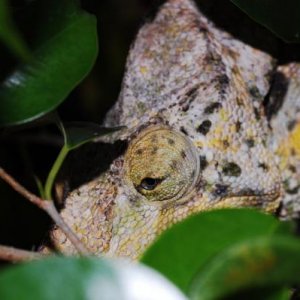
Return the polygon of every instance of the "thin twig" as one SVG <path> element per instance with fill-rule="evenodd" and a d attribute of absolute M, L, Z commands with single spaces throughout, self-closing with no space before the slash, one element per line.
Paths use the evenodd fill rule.
<path fill-rule="evenodd" d="M 60 228 L 71 242 L 80 254 L 85 255 L 91 254 L 90 253 L 77 236 L 65 222 L 57 211 L 52 200 L 44 200 L 29 191 L 19 183 L 2 168 L 0 166 L 0 177 L 5 181 L 15 190 L 31 202 L 46 212 Z"/>
<path fill-rule="evenodd" d="M 30 192 L 20 184 L 2 168 L 0 166 L 0 177 L 12 187 L 12 188 L 23 196 L 31 202 L 36 205 L 42 209 L 44 209 L 44 201 L 40 198 L 34 194 Z"/>
<path fill-rule="evenodd" d="M 5 246 L 0 245 L 0 259 L 14 262 L 18 262 L 32 260 L 39 259 L 47 255 L 41 253 L 30 251 L 23 250 Z"/>
<path fill-rule="evenodd" d="M 66 236 L 71 242 L 80 254 L 84 255 L 88 255 L 92 254 L 90 252 L 84 245 L 78 237 L 72 230 L 64 221 L 60 215 L 57 211 L 54 205 L 53 201 L 43 201 L 44 203 L 44 209 L 49 215 L 57 225 L 63 231 Z"/>

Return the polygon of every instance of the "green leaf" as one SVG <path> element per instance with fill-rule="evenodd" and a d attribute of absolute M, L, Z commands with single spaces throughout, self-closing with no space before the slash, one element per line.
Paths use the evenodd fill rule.
<path fill-rule="evenodd" d="M 96 21 L 95 17 L 79 9 L 77 5 L 77 1 L 72 0 L 64 1 L 49 1 L 36 1 L 40 4 L 42 3 L 47 11 L 43 24 L 37 24 L 37 29 L 40 33 L 39 42 L 33 53 L 34 59 L 28 63 L 20 66 L 6 78 L 0 87 L 0 126 L 24 123 L 28 122 L 41 116 L 56 108 L 68 95 L 73 88 L 83 79 L 90 70 L 94 63 L 96 58 L 98 49 L 97 42 Z"/>
<path fill-rule="evenodd" d="M 6 0 L 0 0 L 0 38 L 5 45 L 21 60 L 25 62 L 29 60 L 31 56 L 30 52 L 19 33 L 11 17 L 8 5 Z"/>
<path fill-rule="evenodd" d="M 61 150 L 50 171 L 46 180 L 44 192 L 43 193 L 46 199 L 48 200 L 52 199 L 52 190 L 55 179 L 65 159 L 70 151 L 88 142 L 97 140 L 98 141 L 107 139 L 109 136 L 121 131 L 127 127 L 104 128 L 99 125 L 94 123 L 82 122 L 69 122 L 63 124 L 56 114 L 56 123 L 62 132 L 64 136 L 64 145 Z"/>
<path fill-rule="evenodd" d="M 97 300 L 95 299 L 107 300 L 149 299 L 150 300 L 164 299 L 177 300 L 186 300 L 186 298 L 169 282 L 159 274 L 152 270 L 143 266 L 135 264 L 126 264 L 116 261 L 109 261 L 98 258 L 73 258 L 54 257 L 43 260 L 32 262 L 7 269 L 0 274 L 0 300 L 55 300 L 59 299 L 82 300 Z"/>
<path fill-rule="evenodd" d="M 63 133 L 66 147 L 70 150 L 74 149 L 86 143 L 94 140 L 98 138 L 116 133 L 116 132 L 126 128 L 122 126 L 123 127 L 106 128 L 99 125 L 95 123 L 87 122 L 65 122 L 61 128 Z"/>
<path fill-rule="evenodd" d="M 300 0 L 288 0 L 284 1 L 272 0 L 230 0 L 237 6 L 257 22 L 263 25 L 287 42 L 300 42 Z"/>
<path fill-rule="evenodd" d="M 233 246 L 221 253 L 202 268 L 193 283 L 190 291 L 191 299 L 196 300 L 202 300 L 219 299 L 241 290 L 249 290 L 253 288 L 277 288 L 300 283 L 300 241 L 294 237 L 274 236 L 272 237 L 262 237 L 248 240 Z M 266 299 L 261 297 L 255 299 Z"/>
<path fill-rule="evenodd" d="M 204 212 L 193 216 L 175 225 L 161 235 L 157 240 L 146 252 L 142 258 L 141 261 L 162 273 L 186 293 L 190 282 L 199 269 L 211 258 L 233 244 L 242 241 L 259 236 L 268 236 L 286 234 L 291 234 L 291 224 L 288 225 L 277 220 L 272 216 L 264 214 L 254 210 L 248 209 L 226 209 L 208 212 Z"/>

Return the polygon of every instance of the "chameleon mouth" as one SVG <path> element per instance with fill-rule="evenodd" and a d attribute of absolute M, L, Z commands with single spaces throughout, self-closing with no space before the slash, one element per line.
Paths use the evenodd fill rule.
<path fill-rule="evenodd" d="M 253 191 L 244 191 L 234 195 L 229 195 L 219 201 L 218 207 L 249 207 L 258 208 L 264 211 L 269 212 L 273 212 L 279 207 L 280 201 L 282 197 L 282 192 L 281 188 L 279 188 L 273 192 L 269 193 L 256 193 Z"/>
<path fill-rule="evenodd" d="M 275 212 L 279 205 L 282 198 L 283 192 L 281 185 L 278 186 L 268 193 L 264 193 L 261 191 L 257 191 L 250 189 L 246 189 L 242 190 L 237 193 L 231 193 L 227 190 L 226 194 L 220 195 L 215 195 L 215 199 L 212 199 L 206 195 L 201 194 L 197 194 L 197 193 L 193 195 L 189 194 L 179 199 L 175 202 L 168 202 L 163 204 L 163 209 L 167 209 L 175 205 L 177 208 L 189 206 L 194 207 L 195 211 L 199 211 L 208 210 L 216 208 L 243 208 L 241 207 L 255 208 L 271 213 Z M 188 204 L 191 202 L 192 204 Z"/>

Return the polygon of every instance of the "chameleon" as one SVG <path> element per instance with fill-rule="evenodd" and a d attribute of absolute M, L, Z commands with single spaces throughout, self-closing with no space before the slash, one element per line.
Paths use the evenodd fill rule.
<path fill-rule="evenodd" d="M 85 156 L 81 156 L 82 164 L 87 164 L 91 160 L 91 168 L 97 169 L 102 162 L 109 161 L 98 174 L 93 175 L 70 192 L 65 199 L 61 215 L 91 252 L 97 255 L 138 259 L 159 234 L 175 223 L 195 213 L 207 210 L 230 207 L 254 207 L 268 213 L 275 213 L 281 204 L 281 214 L 286 216 L 291 209 L 296 213 L 299 209 L 300 163 L 300 65 L 294 63 L 277 67 L 276 60 L 268 54 L 247 45 L 215 26 L 197 7 L 192 0 L 168 0 L 160 8 L 154 19 L 145 23 L 139 31 L 128 56 L 121 92 L 116 103 L 106 116 L 103 125 L 109 127 L 126 126 L 126 130 L 117 135 L 110 145 L 101 143 L 93 150 L 86 150 Z M 65 254 L 75 254 L 76 250 L 60 229 L 55 227 L 50 234 L 54 247 Z M 100 155 L 98 161 L 93 158 Z"/>

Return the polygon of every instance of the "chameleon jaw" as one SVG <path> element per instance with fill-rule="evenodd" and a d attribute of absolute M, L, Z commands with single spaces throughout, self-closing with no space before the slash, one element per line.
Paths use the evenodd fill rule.
<path fill-rule="evenodd" d="M 214 208 L 228 208 L 232 207 L 239 208 L 245 207 L 254 208 L 258 208 L 263 211 L 269 213 L 273 213 L 278 209 L 282 196 L 280 193 L 274 193 L 270 194 L 266 194 L 257 196 L 258 195 L 236 196 L 231 196 L 221 200 Z"/>
<path fill-rule="evenodd" d="M 231 196 L 213 201 L 204 195 L 194 191 L 194 194 L 190 194 L 190 198 L 183 198 L 173 202 L 172 205 L 168 204 L 160 205 L 157 203 L 152 202 L 148 204 L 144 203 L 137 207 L 132 203 L 123 195 L 123 203 L 121 208 L 120 205 L 116 214 L 120 217 L 114 221 L 113 232 L 108 253 L 108 256 L 115 257 L 124 257 L 135 260 L 138 259 L 157 237 L 161 233 L 174 224 L 194 214 L 204 211 L 223 208 L 229 208 L 256 207 L 266 212 L 273 213 L 278 208 L 281 197 L 281 190 L 279 189 L 271 193 L 259 195 Z"/>

